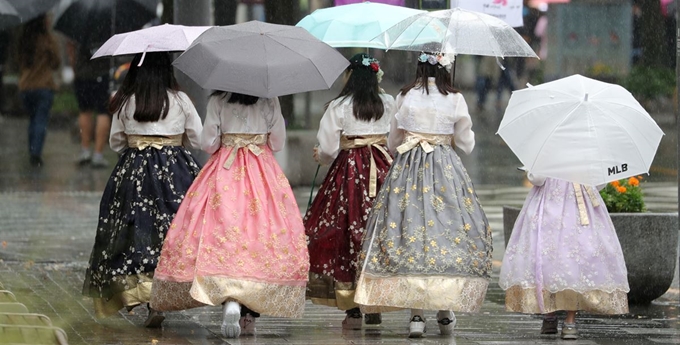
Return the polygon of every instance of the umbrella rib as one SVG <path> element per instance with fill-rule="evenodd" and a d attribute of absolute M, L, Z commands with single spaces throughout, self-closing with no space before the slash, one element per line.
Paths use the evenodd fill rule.
<path fill-rule="evenodd" d="M 615 122 L 620 125 L 620 126 L 625 132 L 632 141 L 632 136 L 628 130 L 623 126 L 621 126 L 621 122 L 616 118 L 607 114 L 606 112 L 602 111 L 603 109 L 596 104 L 592 104 L 594 106 L 601 110 L 603 114 Z M 638 146 L 634 145 L 635 149 L 641 161 L 645 161 L 643 156 Z M 651 166 L 651 161 L 650 164 Z"/>
<path fill-rule="evenodd" d="M 278 41 L 275 37 L 269 36 L 272 40 L 272 41 L 276 43 L 287 50 L 291 51 L 295 53 L 299 53 L 298 52 L 285 45 Z M 324 80 L 325 82 L 325 78 L 323 78 L 323 74 L 319 69 L 315 63 L 314 65 L 313 61 L 312 64 L 316 70 L 322 77 Z M 303 55 L 300 56 L 304 56 L 304 58 L 311 62 L 312 60 L 307 56 Z M 304 41 L 300 39 L 298 39 L 296 40 L 302 41 Z"/>
<path fill-rule="evenodd" d="M 480 20 L 482 23 L 483 24 L 487 27 L 488 30 L 489 28 L 489 32 L 493 32 L 490 28 L 488 24 L 488 23 L 484 22 L 486 21 Z M 504 59 L 505 57 L 501 51 L 500 55 L 496 55 L 494 56 L 498 56 Z M 492 50 L 496 50 L 494 49 L 492 48 Z"/>
<path fill-rule="evenodd" d="M 561 121 L 554 126 L 549 135 L 546 136 L 546 138 L 549 138 L 561 124 L 575 112 L 581 104 L 582 102 L 578 104 L 569 112 L 569 113 L 565 115 Z M 547 140 L 543 142 L 543 143 L 537 152 L 536 157 L 538 157 L 541 153 L 546 144 Z M 533 164 L 529 170 L 530 172 L 533 168 Z M 535 159 L 534 161 L 534 165 L 535 163 L 537 159 Z"/>

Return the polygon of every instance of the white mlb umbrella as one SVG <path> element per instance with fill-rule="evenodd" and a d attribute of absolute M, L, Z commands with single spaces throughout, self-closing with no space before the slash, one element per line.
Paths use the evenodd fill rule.
<path fill-rule="evenodd" d="M 648 172 L 661 139 L 664 134 L 654 120 L 627 90 L 618 85 L 606 83 L 578 75 L 572 76 L 513 92 L 499 128 L 498 133 L 531 173 L 593 186 Z"/>

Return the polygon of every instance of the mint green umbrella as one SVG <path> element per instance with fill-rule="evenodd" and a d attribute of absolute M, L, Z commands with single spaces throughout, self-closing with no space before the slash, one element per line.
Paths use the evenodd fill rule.
<path fill-rule="evenodd" d="M 353 47 L 385 49 L 384 43 L 371 40 L 402 20 L 414 15 L 426 12 L 404 7 L 377 3 L 363 2 L 358 3 L 321 9 L 317 10 L 303 18 L 296 26 L 304 28 L 317 38 L 335 48 L 344 47 Z"/>

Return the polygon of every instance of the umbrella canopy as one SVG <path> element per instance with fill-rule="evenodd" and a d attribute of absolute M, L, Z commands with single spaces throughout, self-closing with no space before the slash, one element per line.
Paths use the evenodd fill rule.
<path fill-rule="evenodd" d="M 161 25 L 115 35 L 109 39 L 93 54 L 92 58 L 133 54 L 148 52 L 177 51 L 184 51 L 198 36 L 211 27 L 209 26 L 189 26 L 165 24 Z"/>
<path fill-rule="evenodd" d="M 0 29 L 20 24 L 21 20 L 15 8 L 5 0 L 0 0 Z"/>
<path fill-rule="evenodd" d="M 0 30 L 8 28 L 25 23 L 49 11 L 57 5 L 60 0 L 0 0 Z"/>
<path fill-rule="evenodd" d="M 662 130 L 628 91 L 621 86 L 602 82 L 578 75 L 574 75 L 559 80 L 513 92 L 498 131 L 500 135 L 528 170 L 536 174 L 594 186 L 648 172 L 663 134 Z"/>
<path fill-rule="evenodd" d="M 385 43 L 370 40 L 400 21 L 424 11 L 399 6 L 368 2 L 352 4 L 321 9 L 316 10 L 302 19 L 296 25 L 309 31 L 312 35 L 333 47 L 360 47 L 386 49 Z"/>
<path fill-rule="evenodd" d="M 241 24 L 211 28 L 205 31 L 173 64 L 203 88 L 228 91 L 269 98 L 283 95 L 315 90 L 328 89 L 350 63 L 333 48 L 315 38 L 303 28 L 285 25 L 270 24 L 257 21 L 251 21 Z"/>
<path fill-rule="evenodd" d="M 406 18 L 374 38 L 372 41 L 384 45 L 389 49 L 417 51 L 422 51 L 504 57 L 538 57 L 522 37 L 510 26 L 498 18 L 478 12 L 457 8 L 423 13 Z"/>
<path fill-rule="evenodd" d="M 139 29 L 147 23 L 157 17 L 156 10 L 160 0 L 75 0 L 60 13 L 56 15 L 54 29 L 61 32 L 89 49 L 97 48 L 110 37 L 117 33 L 126 32 Z"/>

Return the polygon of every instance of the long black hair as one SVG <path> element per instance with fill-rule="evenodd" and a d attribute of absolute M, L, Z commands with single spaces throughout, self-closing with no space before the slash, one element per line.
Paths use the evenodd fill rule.
<path fill-rule="evenodd" d="M 380 89 L 378 83 L 377 75 L 379 67 L 378 61 L 367 54 L 361 53 L 355 55 L 349 59 L 350 63 L 346 73 L 350 73 L 349 78 L 341 92 L 334 100 L 341 98 L 346 99 L 352 96 L 353 106 L 353 115 L 358 119 L 367 122 L 380 119 L 383 115 L 384 111 L 384 105 L 380 95 Z"/>
<path fill-rule="evenodd" d="M 19 62 L 21 66 L 29 68 L 33 66 L 35 59 L 34 60 L 38 38 L 48 34 L 47 23 L 47 16 L 43 14 L 31 20 L 24 25 L 21 31 L 19 50 Z"/>
<path fill-rule="evenodd" d="M 168 91 L 176 92 L 180 89 L 175 77 L 169 53 L 165 52 L 146 52 L 142 66 L 138 66 L 143 54 L 138 54 L 133 58 L 128 72 L 121 86 L 110 102 L 109 111 L 113 114 L 119 111 L 133 94 L 135 97 L 135 108 L 134 119 L 139 122 L 154 122 L 167 116 L 169 109 L 169 102 Z"/>
<path fill-rule="evenodd" d="M 413 88 L 420 86 L 424 88 L 426 92 L 429 96 L 428 78 L 435 77 L 435 84 L 439 92 L 444 95 L 448 95 L 450 93 L 458 93 L 459 91 L 452 86 L 449 72 L 442 66 L 438 63 L 434 64 L 434 65 L 427 61 L 423 62 L 418 60 L 415 79 L 410 83 L 402 88 L 399 92 L 404 95 Z M 436 56 L 436 53 L 420 53 L 423 54 L 432 55 Z"/>
<path fill-rule="evenodd" d="M 241 104 L 246 106 L 255 104 L 259 99 L 259 97 L 255 96 L 237 93 L 217 90 L 212 93 L 211 96 L 215 96 L 226 97 L 229 93 L 230 96 L 226 103 L 236 103 Z"/>

